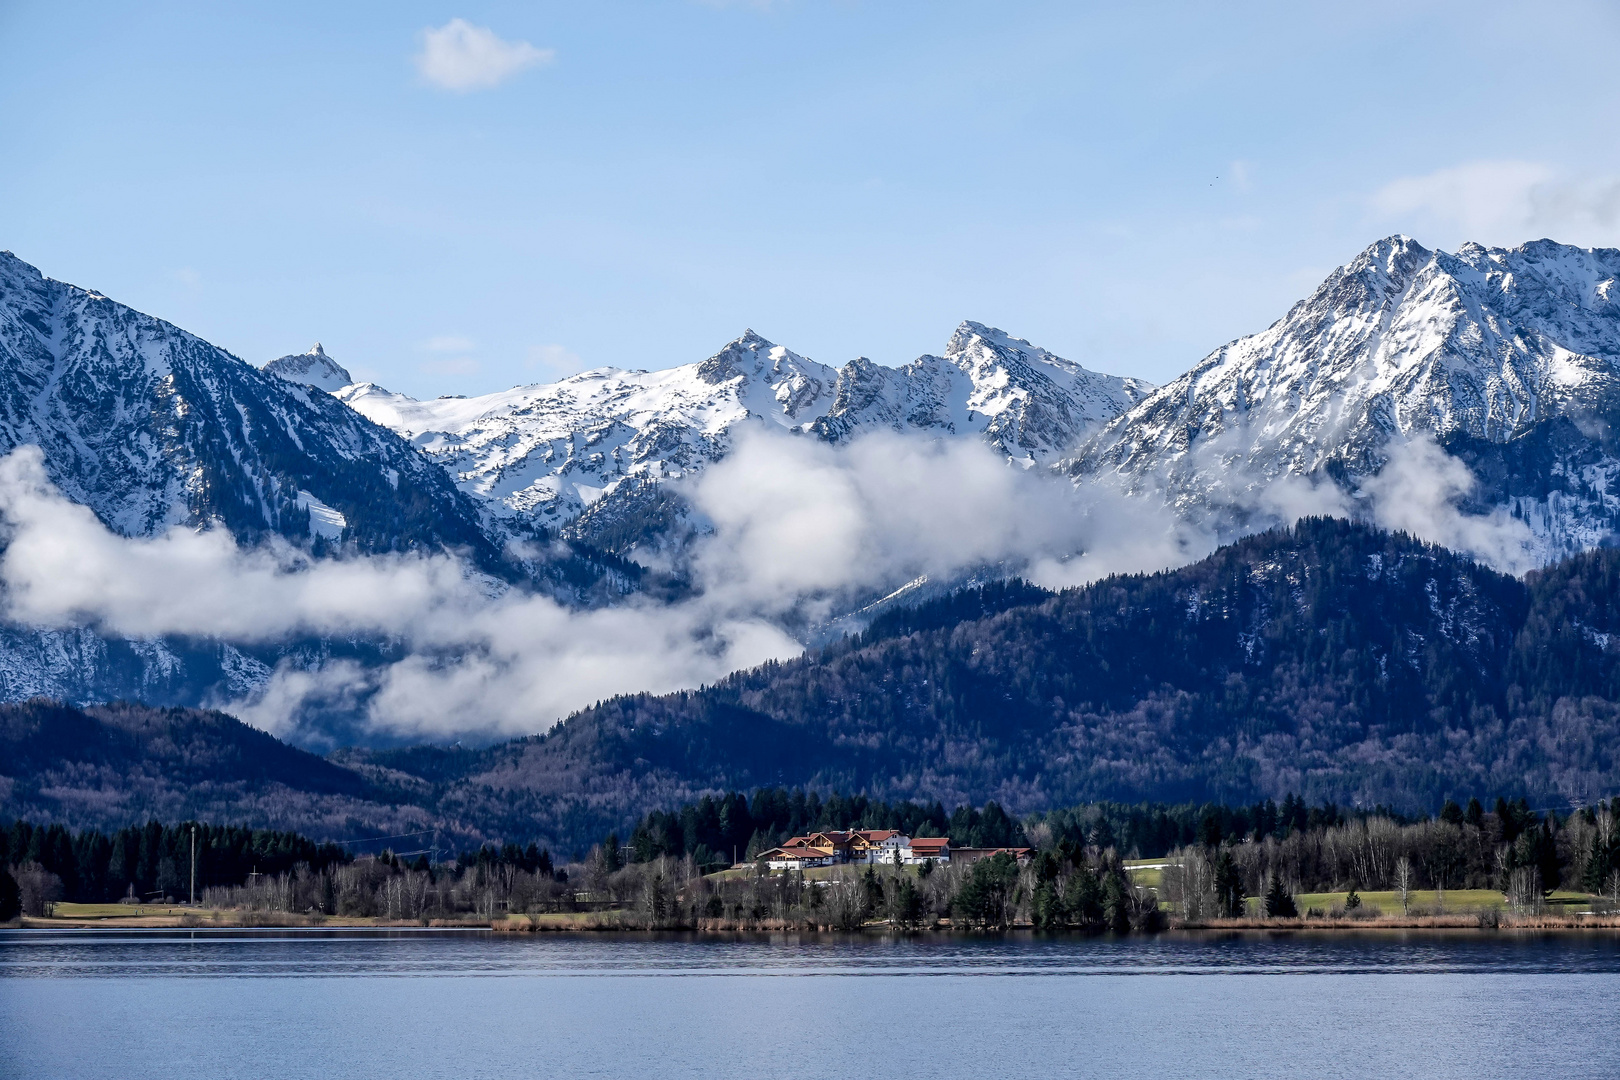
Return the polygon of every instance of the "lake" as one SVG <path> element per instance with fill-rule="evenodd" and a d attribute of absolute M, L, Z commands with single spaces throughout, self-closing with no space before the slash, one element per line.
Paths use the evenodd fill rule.
<path fill-rule="evenodd" d="M 241 932 L 0 931 L 0 1076 L 23 1078 L 262 1078 L 749 1077 L 992 1076 L 1461 1078 L 1551 1076 L 1564 1080 L 1620 1077 L 1620 935 L 1491 933 L 1167 934 L 1151 938 L 874 938 L 785 935 L 722 939 L 672 935 L 499 935 L 483 932 L 333 930 Z"/>

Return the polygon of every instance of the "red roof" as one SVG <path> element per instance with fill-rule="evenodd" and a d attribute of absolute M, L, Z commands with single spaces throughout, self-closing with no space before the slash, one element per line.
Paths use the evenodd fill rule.
<path fill-rule="evenodd" d="M 795 858 L 799 859 L 830 858 L 833 853 L 830 849 L 801 845 L 796 846 L 785 846 L 768 850 L 759 854 L 755 859 L 766 859 Z"/>
<path fill-rule="evenodd" d="M 932 850 L 937 851 L 948 847 L 949 843 L 948 838 L 912 838 L 910 847 L 914 850 Z"/>

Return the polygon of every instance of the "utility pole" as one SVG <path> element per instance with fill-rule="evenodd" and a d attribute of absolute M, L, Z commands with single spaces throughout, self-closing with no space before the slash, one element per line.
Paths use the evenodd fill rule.
<path fill-rule="evenodd" d="M 196 825 L 191 826 L 191 861 L 190 884 L 190 905 L 195 907 L 196 865 Z"/>

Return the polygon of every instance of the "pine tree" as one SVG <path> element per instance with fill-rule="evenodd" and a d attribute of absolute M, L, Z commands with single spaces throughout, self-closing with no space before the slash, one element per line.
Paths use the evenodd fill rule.
<path fill-rule="evenodd" d="M 1229 918 L 1239 918 L 1245 916 L 1247 896 L 1242 877 L 1242 873 L 1229 850 L 1222 850 L 1215 863 L 1214 874 L 1217 903 L 1223 916 Z"/>
<path fill-rule="evenodd" d="M 7 922 L 17 918 L 21 912 L 21 895 L 19 885 L 6 867 L 0 865 L 0 923 Z"/>
<path fill-rule="evenodd" d="M 1103 890 L 1097 874 L 1088 866 L 1082 863 L 1071 873 L 1065 888 L 1064 902 L 1071 919 L 1085 925 L 1095 927 L 1103 920 Z"/>
<path fill-rule="evenodd" d="M 907 929 L 917 926 L 923 919 L 923 903 L 921 894 L 913 878 L 908 875 L 901 878 L 896 894 L 894 905 L 894 916 L 896 924 Z"/>
<path fill-rule="evenodd" d="M 1269 883 L 1264 896 L 1265 911 L 1268 917 L 1281 918 L 1293 918 L 1298 916 L 1298 909 L 1292 896 L 1284 886 L 1280 874 L 1273 873 L 1269 875 Z"/>
<path fill-rule="evenodd" d="M 1122 873 L 1115 869 L 1105 874 L 1102 886 L 1102 915 L 1107 927 L 1117 933 L 1126 933 L 1130 928 L 1129 887 Z"/>

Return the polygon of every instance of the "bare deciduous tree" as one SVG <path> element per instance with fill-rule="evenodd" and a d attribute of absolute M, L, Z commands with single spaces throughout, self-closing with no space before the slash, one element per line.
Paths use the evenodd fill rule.
<path fill-rule="evenodd" d="M 1415 876 L 1410 859 L 1403 855 L 1396 860 L 1393 877 L 1395 888 L 1402 907 L 1403 915 L 1410 913 L 1410 896 Z"/>

